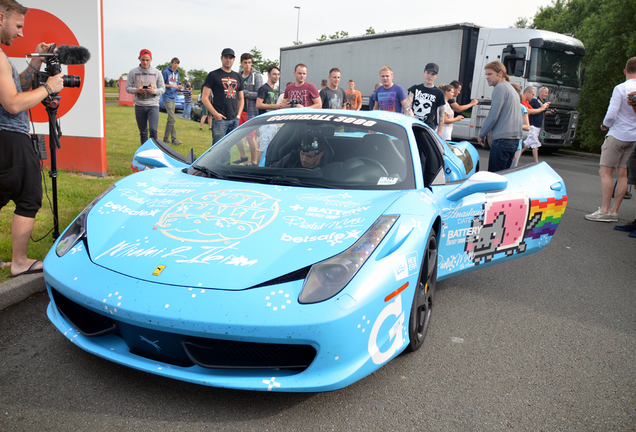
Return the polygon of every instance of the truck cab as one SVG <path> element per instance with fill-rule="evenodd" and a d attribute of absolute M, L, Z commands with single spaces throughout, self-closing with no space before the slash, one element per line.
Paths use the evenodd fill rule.
<path fill-rule="evenodd" d="M 579 114 L 576 110 L 580 98 L 582 81 L 582 62 L 585 51 L 583 44 L 577 39 L 548 31 L 529 29 L 495 29 L 481 28 L 477 45 L 474 73 L 471 91 L 471 99 L 478 99 L 481 103 L 473 108 L 470 120 L 457 123 L 457 135 L 465 138 L 476 139 L 488 113 L 492 96 L 492 89 L 485 79 L 484 66 L 492 61 L 499 60 L 506 66 L 511 82 L 519 84 L 523 90 L 529 86 L 535 87 L 537 95 L 539 88 L 545 86 L 550 90 L 548 101 L 552 103 L 544 118 L 544 127 L 540 137 L 543 146 L 551 150 L 571 146 L 576 134 Z"/>

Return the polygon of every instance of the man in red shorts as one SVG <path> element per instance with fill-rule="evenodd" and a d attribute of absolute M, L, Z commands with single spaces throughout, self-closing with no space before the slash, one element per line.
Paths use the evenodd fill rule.
<path fill-rule="evenodd" d="M 259 114 L 256 106 L 256 101 L 258 94 L 258 89 L 263 85 L 261 73 L 252 67 L 252 63 L 253 59 L 251 53 L 243 53 L 240 58 L 242 70 L 241 78 L 243 82 L 245 106 L 246 108 L 242 113 L 239 123 L 239 126 Z M 249 162 L 254 165 L 258 164 L 258 157 L 257 153 L 258 145 L 258 139 L 256 136 L 256 130 L 245 138 L 250 149 L 250 157 Z M 243 142 L 242 141 L 236 145 L 240 155 L 239 159 L 234 161 L 235 164 L 244 163 L 248 162 L 248 158 L 245 151 Z"/>

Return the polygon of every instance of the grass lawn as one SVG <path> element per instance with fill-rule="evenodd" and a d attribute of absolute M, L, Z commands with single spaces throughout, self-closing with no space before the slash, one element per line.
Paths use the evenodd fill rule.
<path fill-rule="evenodd" d="M 80 173 L 59 171 L 57 183 L 58 193 L 59 229 L 61 233 L 84 208 L 98 195 L 112 184 L 131 173 L 131 162 L 133 154 L 140 144 L 138 131 L 135 119 L 134 107 L 126 107 L 113 104 L 106 104 L 106 115 L 107 167 L 109 176 L 100 178 L 84 175 Z M 36 218 L 32 238 L 40 241 L 30 242 L 28 257 L 43 260 L 54 241 L 50 232 L 53 226 L 51 179 L 45 169 L 46 190 L 43 199 L 43 205 Z M 178 112 L 176 122 L 177 137 L 184 144 L 173 148 L 184 155 L 188 154 L 192 147 L 198 157 L 211 146 L 212 138 L 210 130 L 199 131 L 199 123 L 179 118 L 182 113 Z M 11 261 L 11 221 L 15 207 L 12 201 L 0 211 L 0 260 Z M 160 113 L 158 132 L 159 139 L 163 138 L 167 117 L 166 113 Z M 10 268 L 0 270 L 0 283 L 11 278 Z"/>

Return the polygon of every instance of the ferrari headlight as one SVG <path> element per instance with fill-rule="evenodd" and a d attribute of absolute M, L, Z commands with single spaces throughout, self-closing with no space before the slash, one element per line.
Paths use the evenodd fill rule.
<path fill-rule="evenodd" d="M 303 288 L 299 297 L 299 302 L 303 304 L 317 303 L 328 299 L 339 293 L 351 280 L 381 242 L 398 219 L 398 215 L 389 215 L 378 218 L 362 237 L 349 248 L 338 255 L 313 265 L 305 280 Z"/>
<path fill-rule="evenodd" d="M 63 234 L 59 240 L 56 249 L 56 254 L 60 257 L 64 256 L 70 249 L 74 247 L 77 242 L 84 238 L 86 233 L 86 220 L 89 212 L 105 195 L 115 188 L 115 185 L 113 184 L 93 200 L 72 223 Z"/>

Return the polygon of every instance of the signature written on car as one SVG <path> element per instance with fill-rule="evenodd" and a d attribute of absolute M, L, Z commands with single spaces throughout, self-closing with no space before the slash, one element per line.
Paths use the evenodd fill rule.
<path fill-rule="evenodd" d="M 239 266 L 250 266 L 257 263 L 258 259 L 250 260 L 242 255 L 238 256 L 234 254 L 225 254 L 232 250 L 236 250 L 241 241 L 238 241 L 227 246 L 202 246 L 198 247 L 186 246 L 182 246 L 172 249 L 151 247 L 140 247 L 141 243 L 123 241 L 94 258 L 97 260 L 107 255 L 116 258 L 125 257 L 129 258 L 142 257 L 147 257 L 151 258 L 155 257 L 164 258 L 172 256 L 181 259 L 176 259 L 175 262 L 180 263 L 192 263 L 213 264 L 211 263 Z"/>

